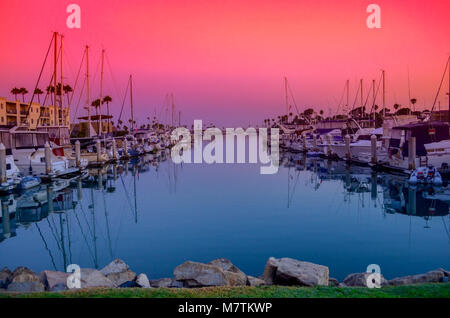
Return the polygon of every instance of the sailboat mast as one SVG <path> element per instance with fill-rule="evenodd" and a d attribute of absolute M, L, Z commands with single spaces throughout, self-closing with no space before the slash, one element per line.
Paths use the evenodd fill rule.
<path fill-rule="evenodd" d="M 103 96 L 102 95 L 103 87 L 103 83 L 104 65 L 104 55 L 105 51 L 106 50 L 102 49 L 101 69 L 100 90 L 99 107 L 99 120 L 98 124 L 99 130 L 99 134 L 100 136 L 103 134 L 102 123 L 102 110 L 101 108 Z"/>
<path fill-rule="evenodd" d="M 450 56 L 449 56 L 447 64 L 449 79 L 449 81 L 448 85 L 449 83 L 448 99 L 449 104 L 448 107 L 448 120 L 450 123 Z"/>
<path fill-rule="evenodd" d="M 385 72 L 386 71 L 382 70 L 382 74 L 383 86 L 383 117 L 387 116 L 386 115 L 386 111 L 385 96 Z"/>
<path fill-rule="evenodd" d="M 360 92 L 361 108 L 364 106 L 363 97 L 363 79 L 360 79 L 360 85 L 361 89 Z"/>
<path fill-rule="evenodd" d="M 91 137 L 91 111 L 90 106 L 91 108 L 90 101 L 90 90 L 89 71 L 89 46 L 86 46 L 86 72 L 87 92 L 87 99 L 88 119 L 88 127 L 87 131 L 88 133 L 88 137 Z"/>
<path fill-rule="evenodd" d="M 372 106 L 373 116 L 374 124 L 374 128 L 376 128 L 376 114 L 375 105 L 376 101 L 375 90 L 375 79 L 373 79 L 372 84 L 372 88 L 373 88 L 372 92 L 373 96 L 373 102 Z"/>
<path fill-rule="evenodd" d="M 61 88 L 60 95 L 60 100 L 61 114 L 58 110 L 58 120 L 61 121 L 57 124 L 59 125 L 62 125 L 63 113 L 63 108 L 64 92 L 63 87 L 64 89 L 63 80 L 63 40 L 64 36 L 62 35 L 60 35 L 61 39 L 60 52 L 60 90 Z M 59 135 L 61 132 L 59 129 L 58 131 Z M 61 136 L 58 137 L 61 138 Z"/>
<path fill-rule="evenodd" d="M 54 32 L 54 72 L 53 76 L 54 86 L 54 100 L 53 98 L 54 106 L 54 125 L 57 125 L 57 108 L 56 104 L 57 90 L 57 42 L 58 32 Z"/>
<path fill-rule="evenodd" d="M 134 129 L 134 117 L 133 100 L 133 96 L 132 91 L 133 93 L 132 82 L 132 75 L 130 75 L 130 94 L 131 112 L 131 130 L 133 133 Z"/>
<path fill-rule="evenodd" d="M 171 123 L 172 127 L 174 126 L 175 122 L 174 115 L 175 117 L 175 111 L 174 96 L 172 92 L 171 95 L 171 104 L 172 114 L 172 118 Z"/>
<path fill-rule="evenodd" d="M 285 91 L 286 107 L 286 115 L 288 119 L 289 112 L 288 97 L 288 84 L 287 77 L 284 78 L 285 84 Z"/>
<path fill-rule="evenodd" d="M 348 79 L 346 83 L 347 91 L 347 98 L 346 107 L 346 111 L 348 111 L 349 107 L 349 81 Z"/>

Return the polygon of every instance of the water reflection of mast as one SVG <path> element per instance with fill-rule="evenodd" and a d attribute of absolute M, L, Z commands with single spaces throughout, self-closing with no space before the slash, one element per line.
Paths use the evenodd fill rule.
<path fill-rule="evenodd" d="M 93 227 L 93 233 L 92 231 L 93 236 L 94 254 L 94 264 L 95 268 L 98 268 L 98 256 L 97 245 L 96 240 L 97 242 L 96 231 L 95 211 L 94 191 L 93 187 L 91 187 L 91 192 L 90 190 L 91 198 L 91 204 L 89 207 L 89 208 L 91 212 Z"/>
<path fill-rule="evenodd" d="M 137 164 L 133 165 L 133 178 L 134 196 L 134 201 L 135 219 L 135 220 L 136 225 L 138 221 L 137 208 L 137 204 L 136 187 L 136 180 Z"/>

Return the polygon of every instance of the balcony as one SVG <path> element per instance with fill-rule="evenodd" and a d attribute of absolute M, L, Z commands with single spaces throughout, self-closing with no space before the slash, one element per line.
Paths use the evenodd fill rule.
<path fill-rule="evenodd" d="M 17 110 L 16 109 L 8 108 L 6 110 L 7 115 L 8 114 L 15 114 L 15 115 L 17 114 Z"/>

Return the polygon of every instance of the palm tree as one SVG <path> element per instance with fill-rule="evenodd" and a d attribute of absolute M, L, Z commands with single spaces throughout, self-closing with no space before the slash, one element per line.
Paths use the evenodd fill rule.
<path fill-rule="evenodd" d="M 112 102 L 112 98 L 108 95 L 104 97 L 102 103 L 106 103 L 107 107 L 107 114 L 108 118 L 107 120 L 108 124 L 108 128 L 107 129 L 109 134 L 110 130 L 110 123 L 109 114 L 110 116 L 109 109 L 109 103 Z"/>
<path fill-rule="evenodd" d="M 28 94 L 28 90 L 25 88 L 23 87 L 19 89 L 20 93 L 23 97 L 23 102 L 25 102 L 24 99 L 25 94 Z"/>
<path fill-rule="evenodd" d="M 98 116 L 98 108 L 100 105 L 100 99 L 95 99 L 97 100 L 92 101 L 91 106 L 96 108 L 96 113 Z"/>
<path fill-rule="evenodd" d="M 51 103 L 54 104 L 53 98 L 53 94 L 55 91 L 55 90 L 54 86 L 50 85 L 46 88 L 47 95 L 50 95 L 51 97 Z"/>
<path fill-rule="evenodd" d="M 40 104 L 40 95 L 44 94 L 43 93 L 43 92 L 40 88 L 36 88 L 34 91 L 34 94 L 38 96 L 38 100 Z"/>
<path fill-rule="evenodd" d="M 17 95 L 21 93 L 19 88 L 15 87 L 13 88 L 12 88 L 10 92 L 15 96 L 15 100 L 17 100 Z"/>
<path fill-rule="evenodd" d="M 68 84 L 63 86 L 63 90 L 67 97 L 68 103 L 69 105 L 70 101 L 68 93 L 74 92 L 73 91 L 73 88 L 69 85 Z"/>

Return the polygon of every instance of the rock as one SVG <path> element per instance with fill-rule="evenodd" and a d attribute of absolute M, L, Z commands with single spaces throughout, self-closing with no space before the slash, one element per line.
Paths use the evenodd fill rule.
<path fill-rule="evenodd" d="M 172 283 L 172 279 L 170 278 L 163 278 L 161 279 L 153 280 L 149 281 L 151 287 L 160 288 L 169 288 Z"/>
<path fill-rule="evenodd" d="M 329 278 L 329 281 L 328 286 L 333 287 L 338 287 L 339 285 L 339 281 L 337 279 L 333 278 Z"/>
<path fill-rule="evenodd" d="M 182 288 L 187 287 L 184 282 L 175 280 L 172 280 L 171 284 L 167 287 L 172 288 Z"/>
<path fill-rule="evenodd" d="M 0 272 L 0 287 L 1 289 L 6 288 L 11 281 L 12 279 L 12 273 L 9 269 L 8 267 L 4 267 Z"/>
<path fill-rule="evenodd" d="M 266 282 L 263 280 L 262 279 L 251 276 L 247 276 L 247 285 L 255 287 L 259 286 L 266 285 Z"/>
<path fill-rule="evenodd" d="M 45 291 L 45 288 L 43 284 L 39 281 L 23 281 L 21 282 L 13 282 L 8 285 L 7 291 L 10 292 L 19 292 L 23 293 L 36 292 L 41 292 Z"/>
<path fill-rule="evenodd" d="M 11 276 L 11 281 L 8 285 L 7 290 L 9 292 L 21 292 L 25 293 L 30 292 L 41 292 L 45 290 L 45 287 L 40 280 L 40 279 L 34 272 L 29 269 L 25 267 L 19 267 L 14 270 Z"/>
<path fill-rule="evenodd" d="M 151 288 L 150 283 L 146 274 L 142 273 L 138 275 L 136 281 L 137 285 L 138 285 L 143 288 Z"/>
<path fill-rule="evenodd" d="M 212 261 L 208 264 L 211 265 L 216 266 L 222 269 L 224 272 L 229 285 L 234 286 L 242 286 L 247 284 L 247 275 L 238 268 L 231 263 L 232 262 L 227 259 L 223 258 L 219 258 Z"/>
<path fill-rule="evenodd" d="M 31 270 L 25 267 L 17 267 L 12 274 L 12 277 L 11 282 L 15 283 L 30 282 L 41 282 L 39 276 L 38 276 Z"/>
<path fill-rule="evenodd" d="M 99 271 L 115 284 L 115 286 L 119 286 L 124 283 L 128 281 L 132 281 L 136 279 L 136 273 L 130 270 L 128 265 L 120 259 L 116 259 Z"/>
<path fill-rule="evenodd" d="M 450 271 L 446 270 L 442 268 L 438 268 L 437 270 L 436 268 L 436 271 L 440 271 L 443 272 L 444 276 L 446 277 L 450 277 Z"/>
<path fill-rule="evenodd" d="M 108 278 L 99 271 L 94 269 L 84 268 L 82 269 L 81 270 L 81 288 L 100 287 L 105 287 L 112 288 L 117 286 Z"/>
<path fill-rule="evenodd" d="M 398 285 L 409 285 L 423 283 L 431 283 L 442 282 L 445 276 L 444 272 L 440 270 L 433 270 L 435 271 L 430 271 L 426 273 L 395 278 L 389 281 L 389 284 L 397 286 Z"/>
<path fill-rule="evenodd" d="M 136 287 L 140 288 L 140 287 L 137 283 L 136 281 L 129 281 L 125 282 L 118 286 L 120 288 L 134 288 Z"/>
<path fill-rule="evenodd" d="M 64 286 L 67 290 L 67 279 L 70 275 L 70 273 L 55 271 L 50 271 L 46 270 L 41 272 L 41 280 L 48 291 L 49 290 L 53 290 L 55 286 L 59 285 Z"/>
<path fill-rule="evenodd" d="M 276 259 L 272 257 L 267 261 L 263 276 L 267 284 L 288 285 L 313 286 L 319 285 L 320 286 L 328 286 L 329 276 L 329 271 L 328 267 L 308 262 L 300 261 L 289 258 Z"/>
<path fill-rule="evenodd" d="M 174 274 L 175 280 L 183 282 L 187 287 L 220 286 L 233 286 L 246 285 L 247 280 L 241 274 L 229 271 L 225 271 L 220 267 L 212 265 L 189 261 L 188 261 L 174 268 Z"/>
<path fill-rule="evenodd" d="M 199 263 L 197 262 L 188 261 L 174 268 L 174 274 L 175 280 L 185 282 L 187 286 L 191 287 L 212 286 L 223 286 L 227 285 L 227 282 L 224 271 L 219 267 L 212 265 Z"/>
<path fill-rule="evenodd" d="M 113 282 L 115 286 L 119 286 L 124 283 L 128 281 L 134 281 L 136 278 L 136 273 L 131 271 L 124 271 L 126 272 L 116 273 L 115 273 L 107 275 L 106 276 L 109 280 Z"/>
<path fill-rule="evenodd" d="M 231 272 L 245 275 L 240 269 L 235 266 L 227 259 L 223 258 L 219 258 L 214 260 L 209 263 L 211 265 L 217 266 L 221 268 L 225 271 L 229 271 Z"/>
<path fill-rule="evenodd" d="M 65 284 L 57 284 L 52 287 L 49 291 L 54 292 L 58 292 L 68 290 L 67 284 L 63 283 Z"/>
<path fill-rule="evenodd" d="M 270 285 L 274 283 L 275 276 L 277 268 L 279 263 L 278 260 L 273 257 L 270 257 L 267 261 L 265 267 L 263 275 L 263 279 L 266 283 Z"/>
<path fill-rule="evenodd" d="M 112 274 L 124 272 L 130 270 L 129 266 L 122 260 L 120 259 L 116 259 L 110 263 L 102 269 L 100 271 L 102 274 L 106 276 Z"/>
<path fill-rule="evenodd" d="M 368 287 L 367 284 L 367 278 L 373 273 L 369 273 L 366 272 L 362 273 L 353 273 L 348 275 L 343 281 L 340 285 L 340 286 L 345 287 Z M 381 273 L 381 286 L 387 285 L 388 283 L 387 281 Z"/>

